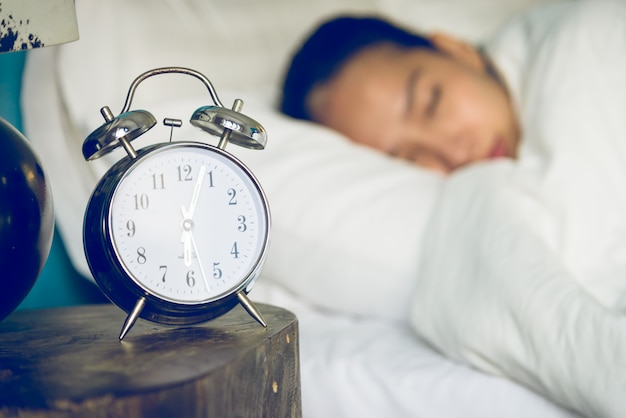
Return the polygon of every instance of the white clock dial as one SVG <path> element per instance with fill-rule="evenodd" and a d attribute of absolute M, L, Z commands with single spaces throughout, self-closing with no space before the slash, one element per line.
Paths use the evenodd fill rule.
<path fill-rule="evenodd" d="M 269 214 L 262 192 L 247 169 L 232 157 L 218 149 L 197 144 L 176 143 L 146 155 L 124 175 L 114 193 L 108 216 L 109 230 L 117 257 L 128 274 L 141 288 L 168 301 L 185 304 L 195 304 L 209 302 L 243 289 L 261 262 L 268 242 Z"/>

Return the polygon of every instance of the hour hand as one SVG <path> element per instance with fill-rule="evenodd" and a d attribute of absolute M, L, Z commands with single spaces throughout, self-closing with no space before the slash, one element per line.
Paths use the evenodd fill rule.
<path fill-rule="evenodd" d="M 185 208 L 181 205 L 181 211 L 183 216 L 183 220 L 181 222 L 182 235 L 181 236 L 180 241 L 183 245 L 183 256 L 185 264 L 188 267 L 192 264 L 192 252 L 193 248 L 191 232 L 193 228 L 193 222 L 189 216 L 189 214 Z"/>
<path fill-rule="evenodd" d="M 185 266 L 189 267 L 192 262 L 192 245 L 191 236 L 189 231 L 183 231 L 180 242 L 183 244 L 183 257 Z"/>
<path fill-rule="evenodd" d="M 180 240 L 183 245 L 183 256 L 186 267 L 190 267 L 192 263 L 192 251 L 196 253 L 198 261 L 198 265 L 204 282 L 208 291 L 211 291 L 210 286 L 208 281 L 206 275 L 203 265 L 198 255 L 199 253 L 191 229 L 184 229 Z"/>

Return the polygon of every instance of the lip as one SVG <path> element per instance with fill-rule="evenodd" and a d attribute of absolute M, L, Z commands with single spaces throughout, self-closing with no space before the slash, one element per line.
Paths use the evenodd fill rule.
<path fill-rule="evenodd" d="M 508 150 L 505 142 L 502 138 L 498 138 L 495 142 L 488 155 L 488 158 L 491 159 L 500 158 L 509 156 Z"/>

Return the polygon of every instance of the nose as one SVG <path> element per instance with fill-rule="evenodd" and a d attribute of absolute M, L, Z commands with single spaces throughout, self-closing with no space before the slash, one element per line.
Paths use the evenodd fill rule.
<path fill-rule="evenodd" d="M 449 171 L 459 168 L 473 161 L 473 142 L 470 136 L 461 134 L 444 134 L 433 135 L 430 140 L 432 154 L 437 155 L 445 164 L 449 169 Z"/>
<path fill-rule="evenodd" d="M 471 162 L 472 161 L 470 149 L 464 141 L 453 141 L 440 139 L 429 146 L 423 143 L 419 146 L 405 148 L 402 152 L 393 154 L 397 157 L 406 159 L 412 161 L 422 167 L 444 173 L 449 173 Z"/>
<path fill-rule="evenodd" d="M 441 151 L 452 167 L 457 168 L 472 162 L 472 146 L 473 142 L 470 137 L 463 135 L 455 135 L 449 138 L 445 138 L 440 142 L 442 146 Z"/>
<path fill-rule="evenodd" d="M 448 129 L 414 130 L 411 133 L 410 140 L 404 143 L 404 146 L 400 146 L 392 155 L 410 160 L 421 166 L 428 168 L 432 168 L 442 172 L 450 172 L 458 168 L 468 164 L 474 160 L 474 142 L 471 135 L 464 133 L 454 132 L 448 125 Z"/>

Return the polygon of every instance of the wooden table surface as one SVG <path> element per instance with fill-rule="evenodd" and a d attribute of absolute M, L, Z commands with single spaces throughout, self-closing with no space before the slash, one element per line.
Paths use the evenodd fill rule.
<path fill-rule="evenodd" d="M 0 323 L 0 417 L 18 416 L 47 417 L 202 417 L 301 417 L 301 404 L 297 318 L 289 311 L 269 305 L 257 304 L 269 326 L 264 329 L 239 306 L 223 316 L 200 325 L 175 328 L 157 325 L 140 319 L 122 342 L 117 339 L 126 314 L 112 304 L 40 310 L 16 311 Z"/>

